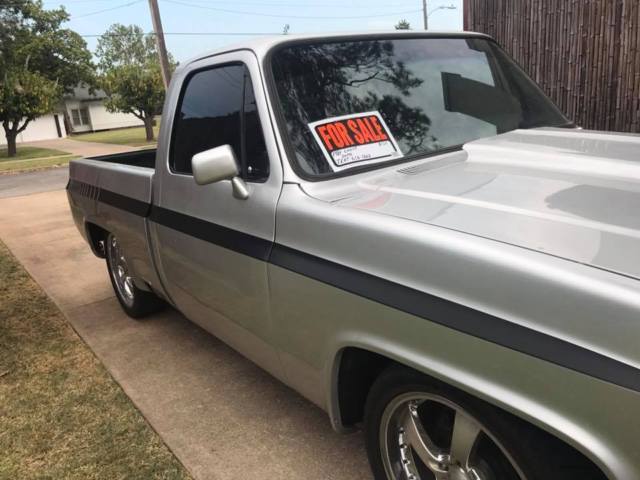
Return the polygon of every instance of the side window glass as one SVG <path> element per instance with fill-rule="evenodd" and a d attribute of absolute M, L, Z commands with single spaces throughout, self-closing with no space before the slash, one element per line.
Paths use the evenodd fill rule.
<path fill-rule="evenodd" d="M 196 153 L 227 144 L 233 148 L 236 155 L 240 157 L 240 120 L 243 101 L 244 65 L 229 65 L 195 73 L 187 82 L 178 109 L 174 127 L 170 165 L 174 172 L 192 174 L 191 159 Z"/>
<path fill-rule="evenodd" d="M 265 180 L 269 174 L 269 162 L 262 128 L 260 122 L 253 88 L 250 76 L 248 71 L 245 67 L 246 82 L 245 83 L 244 106 L 244 138 L 243 167 L 243 177 L 248 180 L 258 181 Z"/>
<path fill-rule="evenodd" d="M 187 80 L 187 84 L 183 91 L 175 121 L 171 148 L 170 163 L 173 172 L 187 174 L 192 174 L 191 159 L 196 153 L 227 144 L 232 147 L 241 165 L 241 176 L 249 181 L 261 181 L 268 177 L 269 165 L 263 133 L 258 115 L 256 103 L 249 73 L 244 65 L 228 65 L 197 72 Z"/>

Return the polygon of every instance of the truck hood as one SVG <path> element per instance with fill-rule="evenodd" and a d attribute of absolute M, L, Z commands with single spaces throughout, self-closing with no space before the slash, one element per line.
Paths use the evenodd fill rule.
<path fill-rule="evenodd" d="M 640 135 L 603 133 L 571 129 L 545 129 L 517 131 L 467 143 L 460 151 L 377 172 L 362 174 L 338 181 L 340 185 L 324 190 L 317 184 L 317 195 L 339 206 L 367 210 L 446 228 L 534 250 L 640 279 Z"/>

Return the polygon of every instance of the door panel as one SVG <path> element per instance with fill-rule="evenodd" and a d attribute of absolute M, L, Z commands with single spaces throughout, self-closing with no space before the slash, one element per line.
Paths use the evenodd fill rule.
<path fill-rule="evenodd" d="M 255 57 L 250 52 L 239 52 L 204 60 L 189 66 L 179 74 L 185 81 L 183 92 L 166 101 L 177 114 L 162 120 L 174 123 L 175 132 L 171 147 L 158 155 L 166 161 L 156 167 L 161 179 L 154 199 L 157 206 L 151 216 L 156 256 L 164 283 L 174 304 L 189 318 L 213 333 L 274 374 L 280 376 L 280 364 L 272 340 L 272 327 L 269 315 L 266 260 L 274 238 L 275 210 L 282 185 L 282 173 L 275 143 L 269 128 L 267 107 L 263 97 L 261 77 Z M 247 182 L 250 195 L 245 201 L 233 197 L 230 180 L 198 187 L 190 173 L 190 157 L 198 151 L 230 143 L 241 163 L 242 176 Z M 256 90 L 255 99 L 243 93 L 253 86 Z M 248 126 L 252 132 L 241 129 Z"/>

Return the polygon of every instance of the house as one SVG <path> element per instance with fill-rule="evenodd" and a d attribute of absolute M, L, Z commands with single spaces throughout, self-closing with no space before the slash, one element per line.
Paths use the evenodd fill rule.
<path fill-rule="evenodd" d="M 132 114 L 124 113 L 109 113 L 104 104 L 106 97 L 105 91 L 97 90 L 91 92 L 87 86 L 79 85 L 73 89 L 72 93 L 65 95 L 62 103 L 54 113 L 44 115 L 29 123 L 26 129 L 18 135 L 17 143 L 64 138 L 70 133 L 80 133 L 138 126 L 144 126 L 143 122 Z M 3 131 L 0 127 L 0 145 L 6 145 L 6 139 Z"/>
<path fill-rule="evenodd" d="M 144 126 L 143 122 L 132 114 L 119 112 L 115 113 L 108 112 L 104 103 L 107 97 L 104 91 L 97 89 L 92 92 L 87 86 L 83 85 L 76 86 L 72 93 L 65 96 L 63 101 L 65 113 L 65 120 L 68 130 L 72 133 L 79 133 L 130 127 L 139 126 Z"/>
<path fill-rule="evenodd" d="M 30 122 L 25 130 L 17 135 L 17 143 L 29 142 L 43 140 L 48 140 L 58 138 L 63 138 L 67 136 L 67 131 L 65 127 L 65 122 L 63 121 L 64 115 L 62 111 L 52 113 L 42 116 Z M 0 128 L 0 146 L 6 145 L 6 138 L 4 133 L 4 129 Z"/>

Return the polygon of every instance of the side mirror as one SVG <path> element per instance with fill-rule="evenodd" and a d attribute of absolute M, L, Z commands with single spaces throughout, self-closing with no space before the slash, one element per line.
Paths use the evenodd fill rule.
<path fill-rule="evenodd" d="M 224 180 L 231 180 L 233 190 L 233 194 L 236 198 L 245 199 L 249 196 L 248 190 L 244 181 L 238 176 L 239 172 L 238 163 L 233 150 L 230 145 L 224 145 L 201 152 L 192 157 L 192 169 L 195 182 L 199 185 L 205 185 L 218 182 Z"/>
<path fill-rule="evenodd" d="M 236 158 L 232 148 L 228 144 L 222 146 L 206 150 L 197 154 L 192 157 L 192 169 L 195 182 L 199 185 L 205 185 L 225 180 L 229 180 L 237 176 L 239 172 Z"/>

